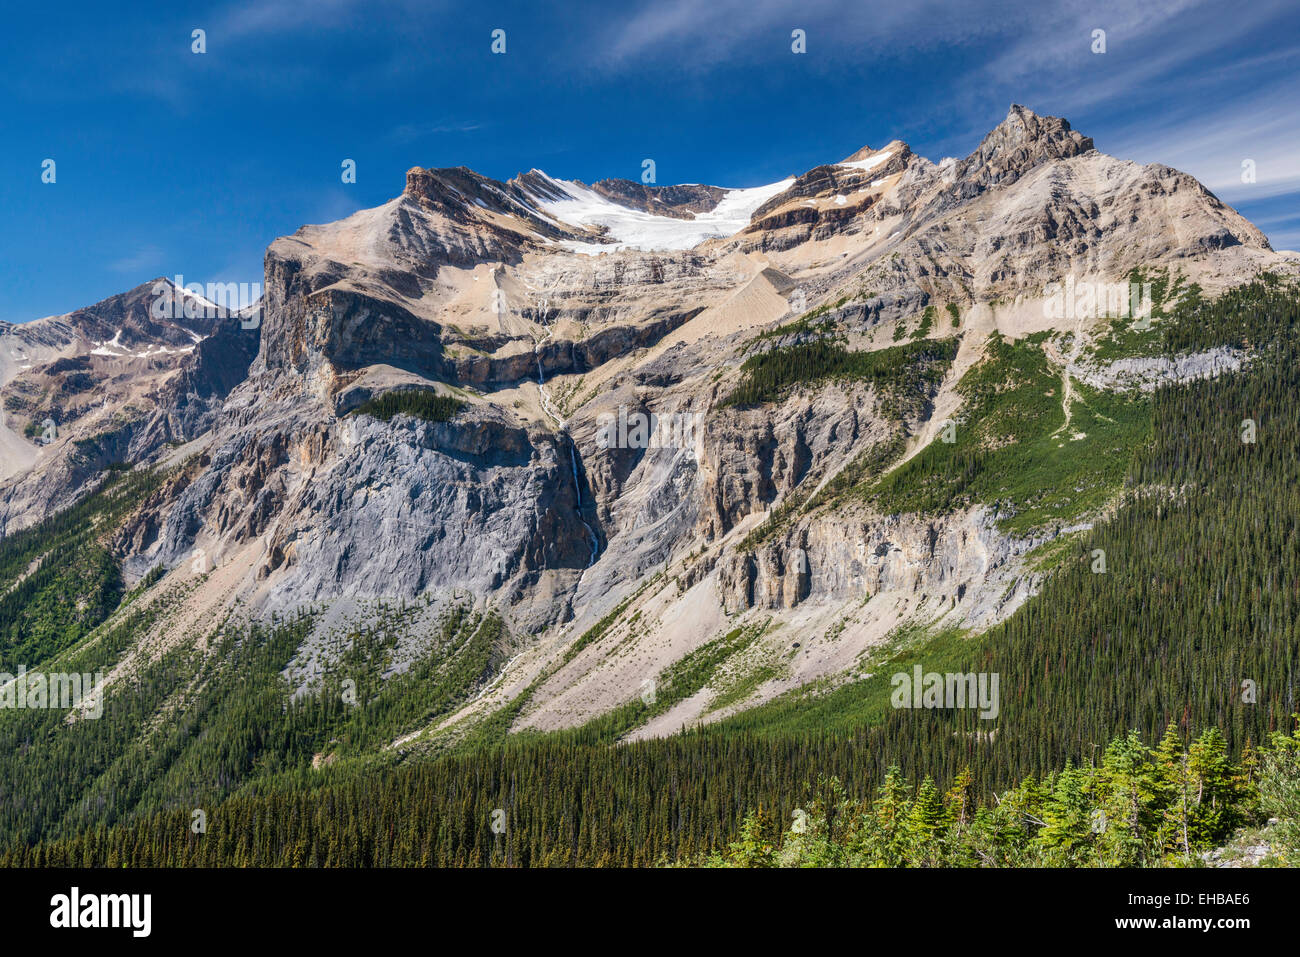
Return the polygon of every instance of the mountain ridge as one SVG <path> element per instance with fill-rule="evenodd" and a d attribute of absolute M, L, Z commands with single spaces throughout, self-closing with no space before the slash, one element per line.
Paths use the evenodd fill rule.
<path fill-rule="evenodd" d="M 1135 270 L 1214 293 L 1269 269 L 1296 272 L 1260 232 L 1185 173 L 1108 158 L 1066 121 L 1014 106 L 968 157 L 931 163 L 897 140 L 764 187 L 662 186 L 607 179 L 588 186 L 532 170 L 501 183 L 462 167 L 409 170 L 402 193 L 383 205 L 275 240 L 268 248 L 257 329 L 228 316 L 204 325 L 184 355 L 122 371 L 135 355 L 88 357 L 111 330 L 160 349 L 184 327 L 144 324 L 145 285 L 74 314 L 87 331 L 64 335 L 66 316 L 1 330 L 5 342 L 40 342 L 53 373 L 7 366 L 0 382 L 7 412 L 33 424 L 46 414 L 61 416 L 59 441 L 26 456 L 0 486 L 0 528 L 20 528 L 95 489 L 106 465 L 154 467 L 174 475 L 130 517 L 113 545 L 128 584 L 164 568 L 146 601 L 193 577 L 191 600 L 165 631 L 164 647 L 180 647 L 234 611 L 255 617 L 283 608 L 423 598 L 442 608 L 464 598 L 505 617 L 514 665 L 425 731 L 455 734 L 532 687 L 516 728 L 567 728 L 609 711 L 655 676 L 742 622 L 779 621 L 739 657 L 780 659 L 778 633 L 798 635 L 802 654 L 725 706 L 723 689 L 704 687 L 633 733 L 651 735 L 722 716 L 810 682 L 852 674 L 855 660 L 915 620 L 981 630 L 1002 621 L 1035 594 L 1045 575 L 1028 557 L 1061 532 L 1007 533 L 1003 503 L 987 500 L 943 517 L 874 511 L 859 501 L 816 510 L 817 497 L 857 473 L 880 480 L 939 442 L 944 421 L 975 409 L 969 376 L 1032 364 L 1027 382 L 1074 386 L 1062 357 L 1109 340 L 1112 316 L 1053 319 L 1043 307 L 1048 285 L 1074 275 L 1125 285 Z M 725 406 L 763 351 L 872 371 L 803 379 L 755 408 Z M 445 422 L 354 414 L 369 397 L 414 389 L 458 399 L 461 410 Z M 691 438 L 663 448 L 600 447 L 601 421 L 631 415 L 689 426 Z M 118 382 L 99 412 L 51 400 L 44 378 L 86 375 L 73 397 Z M 912 340 L 955 343 L 941 359 L 904 348 Z M 606 638 L 581 640 L 621 606 Z M 741 546 L 763 527 L 774 538 L 757 549 Z M 849 608 L 864 591 L 874 597 L 865 616 Z M 1089 382 L 1110 381 L 1095 362 Z"/>

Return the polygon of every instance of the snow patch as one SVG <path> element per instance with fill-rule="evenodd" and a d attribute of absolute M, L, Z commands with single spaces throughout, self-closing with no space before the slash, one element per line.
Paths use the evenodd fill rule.
<path fill-rule="evenodd" d="M 149 358 L 161 355 L 176 354 L 186 354 L 194 352 L 194 346 L 173 348 L 162 346 L 158 346 L 157 348 L 133 354 L 137 358 Z"/>
<path fill-rule="evenodd" d="M 681 219 L 653 214 L 621 205 L 576 182 L 547 178 L 563 198 L 540 200 L 540 206 L 548 215 L 572 225 L 604 227 L 607 236 L 615 242 L 608 244 L 566 241 L 559 244 L 578 253 L 593 254 L 624 249 L 657 250 L 681 250 L 691 248 L 707 240 L 732 236 L 748 225 L 755 211 L 766 202 L 786 189 L 794 182 L 793 178 L 759 187 L 727 190 L 713 211 L 697 214 L 691 219 Z"/>
<path fill-rule="evenodd" d="M 842 167 L 848 167 L 868 171 L 888 160 L 893 155 L 891 151 L 886 151 L 867 159 L 837 164 Z"/>
<path fill-rule="evenodd" d="M 119 357 L 126 354 L 125 349 L 121 343 L 122 330 L 120 328 L 116 333 L 113 339 L 105 342 L 95 342 L 96 348 L 90 351 L 92 355 Z"/>

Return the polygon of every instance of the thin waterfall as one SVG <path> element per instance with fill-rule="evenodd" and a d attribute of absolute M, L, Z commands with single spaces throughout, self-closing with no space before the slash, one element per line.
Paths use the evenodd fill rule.
<path fill-rule="evenodd" d="M 560 432 L 569 440 L 571 468 L 574 484 L 577 516 L 586 531 L 591 542 L 591 551 L 587 568 L 595 564 L 599 550 L 599 538 L 583 517 L 582 512 L 583 498 L 578 474 L 576 444 L 569 434 L 565 423 L 553 406 L 548 389 L 546 388 L 540 353 L 540 347 L 552 333 L 548 329 L 546 337 L 535 342 L 534 352 L 537 363 L 539 388 L 543 411 L 555 421 Z"/>

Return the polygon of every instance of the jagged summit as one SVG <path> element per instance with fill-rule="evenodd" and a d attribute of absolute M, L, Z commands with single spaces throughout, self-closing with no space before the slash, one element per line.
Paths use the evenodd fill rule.
<path fill-rule="evenodd" d="M 911 150 L 907 143 L 896 139 L 878 150 L 866 145 L 837 164 L 843 166 L 853 166 L 864 169 L 869 169 L 881 162 L 884 157 L 897 154 L 911 154 Z"/>
<path fill-rule="evenodd" d="M 737 189 L 701 184 L 657 185 L 616 178 L 598 180 L 592 184 L 556 178 L 536 168 L 502 183 L 463 167 L 408 170 L 404 197 L 456 224 L 481 226 L 516 252 L 528 236 L 588 254 L 626 249 L 671 250 L 692 248 L 704 242 L 826 219 L 794 206 L 820 207 L 822 199 L 837 208 L 827 213 L 831 220 L 842 221 L 860 212 L 898 183 L 900 176 L 918 160 L 907 143 L 897 139 L 876 150 L 867 145 L 839 162 L 824 164 L 795 177 L 765 186 Z M 967 196 L 991 186 L 1008 184 L 1044 162 L 1078 156 L 1093 151 L 1093 140 L 1074 131 L 1065 119 L 1041 115 L 1014 103 L 1003 121 L 957 166 Z M 876 192 L 869 203 L 865 193 Z"/>
<path fill-rule="evenodd" d="M 1041 116 L 1022 106 L 1013 104 L 1004 120 L 985 137 L 975 151 L 963 161 L 960 175 L 982 186 L 1011 182 L 1030 169 L 1047 161 L 1082 155 L 1094 149 L 1093 140 L 1074 131 L 1068 121 L 1060 117 Z"/>

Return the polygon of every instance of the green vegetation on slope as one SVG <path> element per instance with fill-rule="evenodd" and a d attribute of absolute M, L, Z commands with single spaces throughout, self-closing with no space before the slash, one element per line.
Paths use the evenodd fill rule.
<path fill-rule="evenodd" d="M 65 712 L 59 709 L 0 712 L 0 763 L 4 800 L 0 802 L 0 831 L 10 840 L 65 835 L 172 807 L 211 808 L 251 781 L 279 781 L 294 787 L 312 780 L 315 757 L 362 769 L 394 760 L 379 752 L 402 733 L 419 729 L 463 703 L 496 672 L 501 662 L 501 620 L 454 609 L 444 617 L 429 649 L 403 672 L 386 678 L 393 644 L 408 632 L 413 608 L 383 608 L 372 623 L 341 636 L 344 654 L 307 689 L 296 692 L 283 675 L 317 620 L 309 613 L 285 622 L 223 630 L 209 649 L 183 644 L 152 662 L 143 662 L 104 693 L 101 716 L 64 724 Z M 152 607 L 125 615 L 85 649 L 60 663 L 60 669 L 89 674 L 107 671 L 136 636 L 154 626 L 164 610 Z M 41 747 L 23 747 L 36 739 Z"/>
<path fill-rule="evenodd" d="M 937 312 L 933 305 L 929 305 L 923 310 L 921 320 L 917 328 L 911 335 L 911 339 L 922 339 L 927 337 L 931 331 L 936 320 Z"/>
<path fill-rule="evenodd" d="M 735 731 L 773 735 L 872 724 L 911 750 L 911 765 L 943 777 L 962 763 L 1002 776 L 999 785 L 1052 768 L 1052 754 L 1083 759 L 1092 745 L 1130 727 L 1154 738 L 1173 719 L 1183 728 L 1216 726 L 1235 752 L 1283 726 L 1294 707 L 1293 666 L 1300 648 L 1300 459 L 1300 357 L 1296 329 L 1300 314 L 1295 297 L 1257 285 L 1223 297 L 1217 309 L 1197 316 L 1211 328 L 1254 303 L 1253 326 L 1266 358 L 1238 374 L 1157 391 L 1151 401 L 1151 439 L 1137 449 L 1121 484 L 1131 491 L 1114 515 L 1073 536 L 1051 560 L 1058 566 L 1039 594 L 999 627 L 969 642 L 941 636 L 881 667 L 876 678 L 828 691 L 803 690 L 729 720 Z M 997 739 L 954 758 L 949 741 L 937 752 L 929 749 L 955 730 L 971 736 L 984 724 L 967 713 L 895 712 L 887 707 L 889 675 L 918 663 L 936 671 L 1000 673 L 1002 706 Z M 1257 442 L 1242 442 L 1241 422 L 1250 417 L 1258 423 Z M 1252 682 L 1254 700 L 1246 701 L 1242 682 Z"/>
<path fill-rule="evenodd" d="M 107 548 L 107 538 L 126 513 L 158 485 L 158 477 L 151 471 L 126 472 L 110 471 L 100 489 L 73 507 L 30 528 L 0 540 L 0 672 L 14 673 L 21 664 L 30 669 L 75 644 L 109 616 L 123 596 L 120 567 Z"/>
<path fill-rule="evenodd" d="M 1233 762 L 1217 730 L 1202 731 L 1189 745 L 1171 728 L 1152 749 L 1131 732 L 1114 737 L 1096 760 L 1064 766 L 989 798 L 982 795 L 970 771 L 962 769 L 945 785 L 926 775 L 917 786 L 893 763 L 877 772 L 847 750 L 829 751 L 824 741 L 776 755 L 767 743 L 695 733 L 611 749 L 555 735 L 396 768 L 323 772 L 316 788 L 248 788 L 208 813 L 206 834 L 194 835 L 188 809 L 161 811 L 127 825 L 86 830 L 69 839 L 11 847 L 0 858 L 4 866 L 645 866 L 670 862 L 719 866 L 1196 866 L 1202 852 L 1225 841 L 1237 827 L 1279 818 L 1268 832 L 1275 864 L 1300 864 L 1300 736 L 1277 733 L 1267 746 Z M 865 794 L 821 767 L 879 783 Z M 489 827 L 498 809 L 504 816 L 503 832 Z"/>
<path fill-rule="evenodd" d="M 1013 343 L 996 334 L 988 342 L 986 359 L 967 372 L 958 386 L 964 397 L 962 415 L 908 463 L 885 476 L 872 491 L 873 504 L 882 511 L 940 513 L 980 503 L 999 509 L 1005 529 L 1022 533 L 1033 527 L 1068 521 L 1103 506 L 1119 491 L 1132 451 L 1146 441 L 1151 429 L 1150 400 L 1142 395 L 1103 392 L 1075 383 L 1068 428 L 1062 405 L 1062 380 L 1051 368 L 1041 346 L 1047 334 L 1037 334 Z"/>
<path fill-rule="evenodd" d="M 957 350 L 956 340 L 949 339 L 940 341 L 923 341 L 875 351 L 850 351 L 837 344 L 821 340 L 773 349 L 750 357 L 741 365 L 742 379 L 733 391 L 719 403 L 719 407 L 737 406 L 748 407 L 779 399 L 793 386 L 831 380 L 859 381 L 869 383 L 881 393 L 882 412 L 892 418 L 902 418 L 926 399 L 941 380 Z"/>
<path fill-rule="evenodd" d="M 415 390 L 393 391 L 368 400 L 353 410 L 351 414 L 365 415 L 388 422 L 397 414 L 407 414 L 431 422 L 444 422 L 450 420 L 465 407 L 465 403 L 457 398 L 443 395 L 433 390 Z"/>
<path fill-rule="evenodd" d="M 803 314 L 796 319 L 782 324 L 772 329 L 761 332 L 753 339 L 755 343 L 792 336 L 808 334 L 813 335 L 822 335 L 832 332 L 835 328 L 835 320 L 828 314 L 834 309 L 840 308 L 849 300 L 846 296 L 833 304 L 823 304 Z"/>

